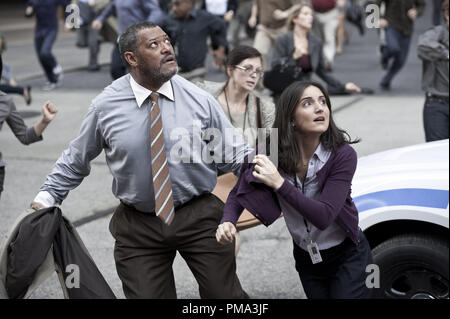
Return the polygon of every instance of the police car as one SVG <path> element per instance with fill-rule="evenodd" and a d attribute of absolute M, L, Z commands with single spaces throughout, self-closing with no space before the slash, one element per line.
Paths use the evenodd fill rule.
<path fill-rule="evenodd" d="M 360 225 L 371 245 L 374 258 L 374 264 L 378 265 L 380 273 L 380 289 L 374 289 L 375 297 L 382 298 L 434 299 L 449 298 L 449 139 L 441 141 L 433 142 L 386 151 L 359 158 L 352 186 L 352 196 L 360 214 Z"/>

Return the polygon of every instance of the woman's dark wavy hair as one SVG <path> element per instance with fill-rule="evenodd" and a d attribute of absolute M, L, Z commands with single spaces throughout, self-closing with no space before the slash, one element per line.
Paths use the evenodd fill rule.
<path fill-rule="evenodd" d="M 329 122 L 329 128 L 321 135 L 320 140 L 323 146 L 328 150 L 333 151 L 345 144 L 351 144 L 359 142 L 359 139 L 352 140 L 347 132 L 338 128 L 333 120 L 330 99 L 327 90 L 319 83 L 311 81 L 297 81 L 288 86 L 281 95 L 277 103 L 275 119 L 273 127 L 278 129 L 278 159 L 279 167 L 285 172 L 289 174 L 295 174 L 297 170 L 298 164 L 301 158 L 301 152 L 298 145 L 294 128 L 291 123 L 294 120 L 295 112 L 299 104 L 304 91 L 308 86 L 314 86 L 321 90 L 326 100 L 327 105 L 330 111 Z"/>

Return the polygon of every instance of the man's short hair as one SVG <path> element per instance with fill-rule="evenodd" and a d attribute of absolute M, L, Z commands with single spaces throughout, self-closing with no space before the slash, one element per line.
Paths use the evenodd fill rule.
<path fill-rule="evenodd" d="M 155 24 L 150 22 L 140 22 L 130 26 L 120 35 L 119 40 L 119 49 L 120 55 L 123 61 L 128 65 L 128 63 L 124 57 L 124 53 L 128 51 L 131 52 L 136 53 L 139 44 L 137 35 L 139 31 L 145 29 L 159 27 Z"/>

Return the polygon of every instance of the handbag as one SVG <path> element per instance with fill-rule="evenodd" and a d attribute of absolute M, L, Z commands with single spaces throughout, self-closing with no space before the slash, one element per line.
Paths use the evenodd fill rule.
<path fill-rule="evenodd" d="M 284 59 L 278 63 L 270 70 L 264 73 L 263 83 L 265 87 L 272 91 L 276 95 L 281 94 L 285 88 L 294 82 L 302 80 L 303 76 L 302 69 L 297 64 L 294 60 L 290 60 Z"/>

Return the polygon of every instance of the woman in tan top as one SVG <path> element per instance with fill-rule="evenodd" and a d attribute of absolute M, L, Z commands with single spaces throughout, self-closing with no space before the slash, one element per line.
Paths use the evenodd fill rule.
<path fill-rule="evenodd" d="M 229 53 L 228 60 L 226 64 L 226 71 L 228 78 L 227 83 L 220 83 L 205 81 L 197 84 L 202 88 L 212 94 L 219 102 L 232 125 L 239 130 L 250 147 L 254 148 L 256 146 L 257 128 L 266 128 L 266 134 L 269 134 L 271 128 L 274 120 L 275 107 L 272 101 L 269 97 L 263 97 L 253 91 L 264 72 L 263 70 L 261 53 L 257 50 L 248 46 L 238 46 Z"/>

